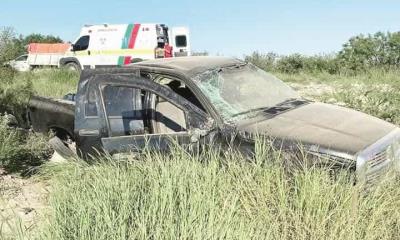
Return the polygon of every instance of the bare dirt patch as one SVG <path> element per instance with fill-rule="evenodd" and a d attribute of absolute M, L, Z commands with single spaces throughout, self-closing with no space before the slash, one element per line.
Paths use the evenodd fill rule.
<path fill-rule="evenodd" d="M 33 231 L 40 221 L 46 207 L 46 204 L 49 191 L 49 187 L 47 183 L 42 180 L 40 181 L 36 178 L 32 177 L 28 178 L 24 178 L 18 175 L 10 175 L 0 168 L 0 238 L 5 237 L 11 237 L 15 236 L 20 232 L 28 233 Z"/>
<path fill-rule="evenodd" d="M 314 83 L 310 82 L 311 83 L 287 83 L 302 96 L 309 99 L 314 100 L 318 100 L 318 97 L 323 95 L 326 94 L 332 94 L 335 90 L 336 89 L 332 86 L 325 84 L 318 83 Z"/>

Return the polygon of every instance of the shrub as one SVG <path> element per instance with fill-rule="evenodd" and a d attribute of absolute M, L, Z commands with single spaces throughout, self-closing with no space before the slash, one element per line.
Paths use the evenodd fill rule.
<path fill-rule="evenodd" d="M 48 144 L 48 138 L 41 134 L 37 134 L 21 129 L 8 126 L 7 116 L 0 115 L 0 167 L 4 168 L 8 171 L 20 171 L 26 170 L 31 167 L 40 165 L 43 161 L 49 157 L 52 151 Z"/>
<path fill-rule="evenodd" d="M 316 72 L 326 72 L 332 74 L 355 74 L 365 72 L 371 69 L 381 68 L 386 69 L 396 69 L 400 68 L 400 32 L 388 33 L 378 32 L 372 35 L 360 35 L 353 37 L 347 42 L 343 46 L 342 50 L 338 54 L 306 56 L 299 54 L 294 54 L 283 56 L 279 56 L 273 53 L 264 54 L 257 52 L 245 57 L 246 60 L 251 62 L 267 71 L 277 71 L 283 73 L 293 74 L 301 72 L 315 73 Z"/>
<path fill-rule="evenodd" d="M 292 73 L 290 74 L 298 73 L 304 70 L 305 62 L 305 57 L 299 54 L 291 54 L 293 55 L 284 56 L 280 58 L 279 59 L 276 63 L 276 69 L 281 72 L 286 73 Z"/>
<path fill-rule="evenodd" d="M 32 85 L 31 78 L 26 78 L 22 81 L 16 81 L 15 74 L 13 71 L 7 68 L 0 68 L 0 113 L 8 112 L 16 116 L 19 122 L 22 123 L 25 117 L 26 111 L 26 107 L 30 98 L 32 94 Z"/>
<path fill-rule="evenodd" d="M 257 66 L 266 71 L 274 71 L 276 67 L 275 65 L 277 60 L 278 56 L 277 54 L 271 52 L 264 54 L 257 52 L 253 52 L 251 55 L 247 56 L 245 56 L 245 60 L 252 63 Z"/>
<path fill-rule="evenodd" d="M 400 67 L 400 32 L 390 33 L 377 32 L 373 35 L 359 35 L 351 38 L 348 42 L 343 45 L 343 49 L 338 53 L 338 59 L 344 67 L 352 71 L 364 71 L 370 68 L 374 68 L 378 67 L 385 68 L 396 68 Z"/>
<path fill-rule="evenodd" d="M 293 74 L 301 72 L 313 73 L 322 72 L 326 72 L 332 74 L 339 73 L 339 63 L 337 60 L 335 55 L 324 55 L 306 56 L 299 54 L 294 54 L 286 56 L 280 56 L 274 53 L 270 53 L 264 54 L 257 52 L 253 52 L 250 56 L 245 56 L 245 60 L 252 63 L 257 66 L 267 71 L 272 72 L 278 72 L 290 74 Z"/>

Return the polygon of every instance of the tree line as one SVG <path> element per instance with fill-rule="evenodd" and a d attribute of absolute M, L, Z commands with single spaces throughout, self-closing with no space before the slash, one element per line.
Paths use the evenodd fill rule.
<path fill-rule="evenodd" d="M 46 35 L 35 33 L 30 34 L 25 36 L 17 34 L 13 28 L 9 27 L 2 27 L 0 33 L 0 63 L 6 62 L 19 56 L 27 52 L 27 45 L 31 43 L 63 43 L 63 41 L 60 37 L 51 35 Z"/>
<path fill-rule="evenodd" d="M 266 53 L 254 52 L 250 55 L 246 56 L 245 59 L 266 70 L 286 73 L 313 72 L 327 72 L 333 74 L 354 73 L 363 72 L 373 68 L 396 69 L 400 69 L 400 32 L 376 32 L 378 33 L 365 35 L 361 34 L 351 38 L 343 45 L 341 50 L 335 54 L 307 56 L 301 54 L 281 55 L 272 52 Z"/>

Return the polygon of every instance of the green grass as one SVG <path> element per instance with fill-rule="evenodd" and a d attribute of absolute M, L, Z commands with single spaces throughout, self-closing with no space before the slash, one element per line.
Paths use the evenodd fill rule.
<path fill-rule="evenodd" d="M 263 151 L 258 152 L 255 161 L 249 162 L 236 153 L 223 158 L 211 151 L 199 156 L 190 156 L 178 148 L 171 157 L 154 154 L 147 154 L 138 161 L 119 161 L 105 160 L 92 165 L 80 161 L 72 162 L 59 166 L 46 168 L 47 176 L 51 176 L 53 193 L 50 198 L 51 216 L 41 230 L 40 239 L 290 239 L 396 239 L 400 230 L 400 191 L 396 180 L 388 176 L 387 181 L 366 193 L 360 186 L 350 183 L 347 174 L 341 173 L 334 179 L 330 177 L 326 170 L 309 166 L 288 172 L 283 166 L 279 152 L 268 154 Z"/>
<path fill-rule="evenodd" d="M 302 72 L 295 74 L 289 74 L 285 73 L 275 72 L 274 73 L 277 77 L 287 82 L 304 83 L 304 84 L 311 83 L 319 83 L 336 85 L 341 84 L 359 84 L 372 85 L 379 84 L 400 85 L 400 70 L 390 70 L 390 71 L 382 69 L 371 69 L 370 71 L 356 74 L 357 75 L 335 74 L 330 74 L 326 72 L 322 72 L 310 73 Z"/>
<path fill-rule="evenodd" d="M 42 134 L 37 134 L 32 132 L 28 132 L 21 129 L 17 129 L 8 127 L 4 116 L 0 115 L 0 167 L 10 173 L 15 172 L 21 172 L 25 174 L 33 167 L 42 164 L 44 160 L 51 156 L 52 151 L 48 145 L 48 137 Z"/>
<path fill-rule="evenodd" d="M 305 86 L 315 84 L 325 85 L 331 87 L 335 91 L 316 96 L 317 100 L 330 103 L 343 105 L 372 115 L 395 124 L 400 125 L 400 70 L 385 71 L 380 69 L 372 69 L 374 70 L 353 76 L 345 75 L 333 75 L 326 73 L 316 73 L 312 74 L 308 73 L 290 74 L 277 73 L 277 76 L 289 83 L 301 84 Z"/>
<path fill-rule="evenodd" d="M 32 84 L 32 89 L 34 94 L 42 96 L 46 96 L 58 98 L 64 97 L 63 96 L 68 93 L 76 93 L 79 78 L 78 74 L 72 71 L 56 69 L 39 69 L 32 72 L 22 73 L 17 74 L 15 78 L 15 82 L 23 82 L 30 81 Z"/>

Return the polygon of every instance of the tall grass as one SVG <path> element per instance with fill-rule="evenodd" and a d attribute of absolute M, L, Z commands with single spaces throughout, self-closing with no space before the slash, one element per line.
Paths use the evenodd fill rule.
<path fill-rule="evenodd" d="M 329 86 L 335 91 L 316 96 L 318 100 L 335 104 L 339 103 L 346 106 L 372 115 L 395 124 L 400 125 L 400 71 L 396 70 L 386 71 L 382 69 L 372 69 L 359 75 L 344 75 L 338 74 L 334 75 L 326 73 L 307 73 L 291 74 L 277 73 L 278 77 L 289 83 L 303 84 L 304 86 L 316 84 L 320 84 Z"/>
<path fill-rule="evenodd" d="M 6 119 L 6 117 L 0 114 L 0 168 L 2 168 L 9 172 L 21 171 L 24 172 L 30 170 L 31 167 L 40 165 L 41 163 L 51 155 L 52 151 L 47 143 L 48 139 L 47 135 L 38 134 L 8 126 Z"/>
<path fill-rule="evenodd" d="M 222 157 L 213 150 L 196 156 L 185 153 L 182 149 L 177 149 L 169 156 L 154 153 L 145 155 L 138 161 L 113 161 L 109 159 L 90 165 L 80 161 L 73 161 L 61 166 L 46 168 L 47 174 L 53 179 L 52 192 L 50 199 L 51 216 L 41 230 L 40 239 L 396 239 L 400 230 L 400 190 L 392 177 L 367 193 L 362 191 L 362 187 L 352 184 L 345 170 L 334 178 L 325 170 L 311 166 L 289 171 L 282 165 L 282 155 L 278 152 L 265 151 L 265 148 L 259 148 L 255 160 L 250 161 L 235 153 Z"/>
<path fill-rule="evenodd" d="M 63 97 L 66 93 L 76 93 L 79 77 L 76 72 L 62 69 L 37 69 L 36 71 L 30 72 L 21 73 L 17 74 L 14 81 L 19 82 L 24 82 L 28 80 L 32 83 L 32 87 L 33 93 L 37 95 L 44 96 L 59 98 Z"/>

